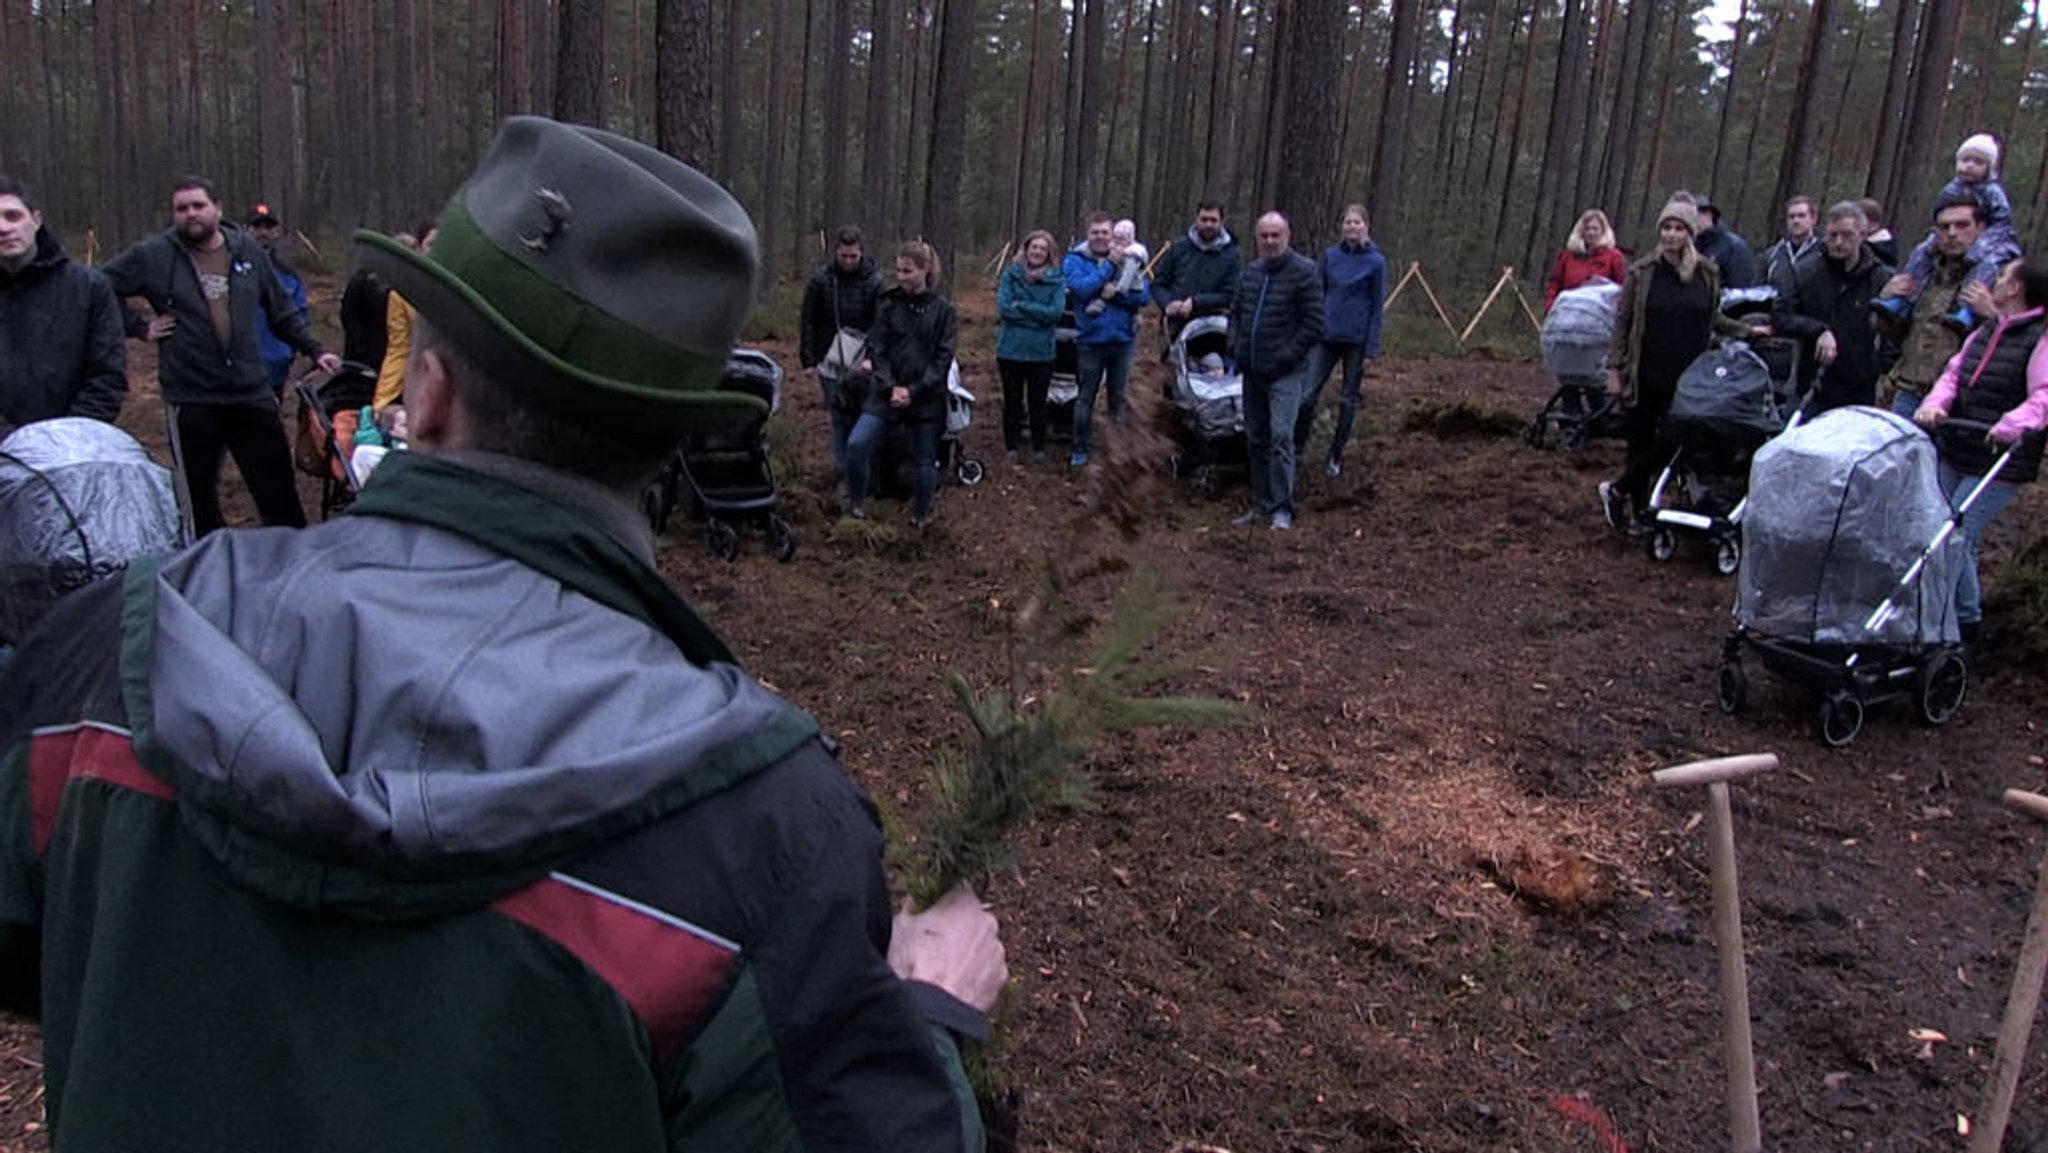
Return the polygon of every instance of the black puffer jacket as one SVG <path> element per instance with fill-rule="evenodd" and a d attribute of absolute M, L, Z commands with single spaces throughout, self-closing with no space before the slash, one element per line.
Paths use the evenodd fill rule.
<path fill-rule="evenodd" d="M 2037 315 L 2031 319 L 2001 328 L 1985 327 L 1973 334 L 1958 357 L 1958 389 L 1949 410 L 1950 419 L 1970 422 L 1968 428 L 1943 425 L 1935 440 L 1943 461 L 1965 476 L 1983 476 L 2001 452 L 1985 443 L 1984 426 L 1994 425 L 2028 398 L 2027 370 L 2034 348 L 2048 329 L 2048 316 Z M 2030 483 L 2038 478 L 2045 439 L 2038 433 L 2024 437 L 1998 479 L 2013 483 Z"/>
<path fill-rule="evenodd" d="M 175 316 L 177 326 L 157 344 L 160 388 L 164 399 L 175 404 L 258 404 L 275 401 L 258 346 L 257 312 L 260 308 L 274 335 L 307 359 L 316 359 L 326 351 L 308 332 L 305 317 L 286 295 L 263 248 L 245 234 L 225 223 L 220 230 L 227 244 L 231 334 L 225 347 L 216 334 L 212 314 L 190 257 L 175 230 L 152 235 L 115 257 L 103 268 L 118 297 L 145 297 L 157 314 Z M 141 322 L 131 319 L 130 334 L 141 336 Z"/>
<path fill-rule="evenodd" d="M 950 299 L 930 290 L 913 295 L 893 287 L 882 294 L 874 325 L 869 331 L 869 352 L 874 378 L 863 403 L 865 411 L 882 416 L 898 415 L 917 420 L 943 419 L 948 374 L 954 360 L 957 338 L 957 317 Z M 910 389 L 909 408 L 895 411 L 889 404 L 889 391 L 899 385 Z"/>
<path fill-rule="evenodd" d="M 822 359 L 840 327 L 866 332 L 872 329 L 882 289 L 882 280 L 873 258 L 864 256 L 858 268 L 850 273 L 842 272 L 832 260 L 816 269 L 806 286 L 800 314 L 800 363 L 805 368 L 815 367 Z"/>
<path fill-rule="evenodd" d="M 126 392 L 125 353 L 119 302 L 101 273 L 70 261 L 56 236 L 46 227 L 38 231 L 36 255 L 15 276 L 0 272 L 0 436 L 21 423 L 66 416 L 83 416 L 111 422 L 117 418 Z"/>
<path fill-rule="evenodd" d="M 1876 381 L 1889 364 L 1869 307 L 1893 273 L 1867 246 L 1860 247 L 1853 263 L 1846 264 L 1831 257 L 1823 246 L 1808 250 L 1796 260 L 1791 278 L 1785 281 L 1771 317 L 1772 327 L 1780 334 L 1797 337 L 1802 343 L 1801 385 L 1810 383 L 1819 367 L 1812 354 L 1815 341 L 1824 333 L 1833 332 L 1837 347 L 1836 359 L 1826 370 L 1823 407 L 1834 407 L 1830 401 L 1839 398 L 1848 403 L 1872 404 Z"/>
<path fill-rule="evenodd" d="M 1276 260 L 1253 259 L 1244 266 L 1231 309 L 1229 338 L 1231 355 L 1242 372 L 1269 379 L 1287 376 L 1302 364 L 1313 347 L 1323 339 L 1324 307 L 1320 275 L 1314 262 L 1291 250 Z"/>

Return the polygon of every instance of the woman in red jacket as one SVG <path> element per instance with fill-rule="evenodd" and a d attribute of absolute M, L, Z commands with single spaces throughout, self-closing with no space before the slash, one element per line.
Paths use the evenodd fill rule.
<path fill-rule="evenodd" d="M 1560 254 L 1546 283 L 1545 310 L 1549 311 L 1559 293 L 1579 287 L 1595 277 L 1602 277 L 1617 284 L 1622 283 L 1626 272 L 1626 260 L 1616 246 L 1612 228 L 1603 211 L 1589 208 L 1578 219 L 1565 248 Z"/>

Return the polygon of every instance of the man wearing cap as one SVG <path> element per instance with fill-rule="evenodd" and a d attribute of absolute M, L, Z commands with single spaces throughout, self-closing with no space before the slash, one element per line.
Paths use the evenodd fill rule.
<path fill-rule="evenodd" d="M 1695 239 L 1695 246 L 1700 253 L 1714 261 L 1719 271 L 1722 288 L 1747 288 L 1759 283 L 1754 254 L 1746 239 L 1731 229 L 1722 227 L 1720 211 L 1710 198 L 1702 193 L 1693 197 L 1701 228 Z"/>
<path fill-rule="evenodd" d="M 362 232 L 363 258 L 418 310 L 405 392 L 415 450 L 388 456 L 345 517 L 300 533 L 228 532 L 67 600 L 13 663 L 60 674 L 0 676 L 0 993 L 42 1018 L 51 1144 L 76 1149 L 909 1150 L 978 1148 L 980 1128 L 958 1072 L 956 1034 L 977 1032 L 1007 975 L 994 921 L 964 886 L 923 914 L 891 916 L 877 819 L 811 718 L 758 684 L 653 568 L 653 539 L 635 499 L 683 432 L 758 421 L 762 402 L 715 386 L 753 299 L 757 240 L 745 212 L 716 183 L 651 148 L 593 129 L 515 117 L 444 212 L 431 254 Z"/>
<path fill-rule="evenodd" d="M 283 232 L 282 223 L 267 203 L 258 202 L 247 223 L 247 231 L 261 246 L 268 257 L 277 280 L 303 324 L 309 317 L 308 302 L 302 278 L 287 263 L 277 247 Z M 274 332 L 259 309 L 256 315 L 258 341 L 265 372 L 274 393 L 281 394 L 296 350 Z"/>
<path fill-rule="evenodd" d="M 83 416 L 111 422 L 117 418 L 127 388 L 120 307 L 103 275 L 69 259 L 54 231 L 43 227 L 43 217 L 26 185 L 0 174 L 0 438 L 21 424 L 64 416 Z"/>
<path fill-rule="evenodd" d="M 209 181 L 191 176 L 171 189 L 173 227 L 147 238 L 115 257 L 103 268 L 118 297 L 146 299 L 153 315 L 129 317 L 128 334 L 157 345 L 159 387 L 166 407 L 174 455 L 184 483 L 196 537 L 224 525 L 217 486 L 224 457 L 231 452 L 265 525 L 302 527 L 305 522 L 279 406 L 263 366 L 255 323 L 258 311 L 288 346 L 318 362 L 324 371 L 337 371 L 341 361 L 310 336 L 302 314 L 294 311 L 262 247 L 242 231 L 222 224 L 219 201 Z"/>

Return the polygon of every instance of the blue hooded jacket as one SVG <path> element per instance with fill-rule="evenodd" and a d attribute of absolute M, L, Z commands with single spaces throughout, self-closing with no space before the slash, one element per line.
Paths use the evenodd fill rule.
<path fill-rule="evenodd" d="M 1107 307 L 1092 315 L 1087 312 L 1087 304 L 1099 297 L 1103 286 L 1116 278 L 1120 271 L 1118 261 L 1092 255 L 1085 239 L 1070 249 L 1063 261 L 1063 273 L 1076 323 L 1077 344 L 1133 343 L 1136 337 L 1136 315 L 1150 300 L 1149 281 L 1141 282 L 1138 287 L 1108 301 Z"/>
<path fill-rule="evenodd" d="M 1366 357 L 1379 357 L 1386 290 L 1386 263 L 1381 251 L 1368 239 L 1357 249 L 1341 243 L 1325 250 L 1319 266 L 1324 294 L 1324 341 L 1363 345 Z"/>

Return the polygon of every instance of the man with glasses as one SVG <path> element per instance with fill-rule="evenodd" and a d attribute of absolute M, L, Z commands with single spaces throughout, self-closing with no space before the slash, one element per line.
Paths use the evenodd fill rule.
<path fill-rule="evenodd" d="M 1910 419 L 1961 343 L 1961 336 L 1940 321 L 1960 303 L 1969 305 L 1983 316 L 1993 313 L 1988 291 L 1965 284 L 1974 265 L 1967 254 L 1989 220 L 1987 210 L 1973 195 L 1963 194 L 1942 198 L 1932 216 L 1937 246 L 1929 282 L 1923 287 L 1901 273 L 1885 283 L 1880 299 L 1903 297 L 1936 307 L 1915 307 L 1910 320 L 1902 324 L 1880 309 L 1881 332 L 1898 342 L 1901 354 L 1890 376 L 1892 410 Z"/>
<path fill-rule="evenodd" d="M 1808 355 L 1802 359 L 1801 384 L 1810 385 L 1818 374 L 1819 386 L 1807 403 L 1810 416 L 1834 407 L 1873 403 L 1883 358 L 1870 307 L 1892 275 L 1864 242 L 1869 223 L 1860 205 L 1846 200 L 1828 210 L 1822 246 L 1802 254 L 1785 280 L 1771 323 L 1776 331 L 1799 338 Z"/>

